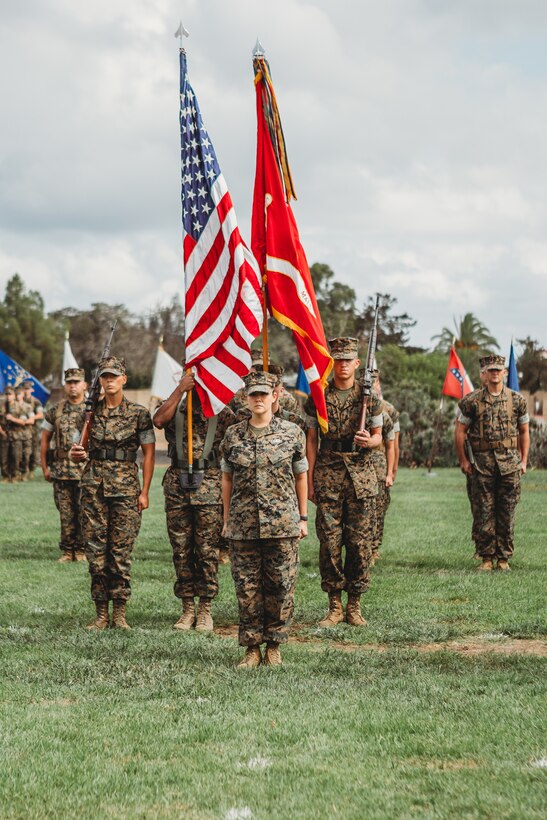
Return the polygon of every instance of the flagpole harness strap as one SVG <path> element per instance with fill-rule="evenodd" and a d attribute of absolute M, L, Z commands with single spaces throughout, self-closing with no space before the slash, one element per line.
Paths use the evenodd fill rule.
<path fill-rule="evenodd" d="M 201 471 L 209 467 L 214 467 L 218 466 L 218 459 L 212 451 L 218 423 L 218 415 L 208 418 L 207 431 L 204 446 L 201 458 L 193 460 L 193 466 L 194 470 Z M 182 398 L 175 415 L 175 432 L 176 458 L 172 458 L 171 464 L 174 467 L 187 472 L 188 462 L 184 457 L 183 440 L 185 425 L 185 418 L 182 412 Z"/>

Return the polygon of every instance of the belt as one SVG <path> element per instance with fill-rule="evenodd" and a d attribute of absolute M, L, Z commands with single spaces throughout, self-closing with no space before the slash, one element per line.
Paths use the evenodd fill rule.
<path fill-rule="evenodd" d="M 516 449 L 517 447 L 517 437 L 512 437 L 493 442 L 488 442 L 481 440 L 471 440 L 471 445 L 474 452 L 484 452 L 492 450 L 499 451 L 499 450 Z"/>
<path fill-rule="evenodd" d="M 361 449 L 355 443 L 352 439 L 342 439 L 338 440 L 322 439 L 320 449 L 346 453 L 355 452 Z"/>
<path fill-rule="evenodd" d="M 127 450 L 110 447 L 100 448 L 89 451 L 91 460 L 102 460 L 126 462 L 136 462 L 137 458 L 137 454 L 136 451 L 127 451 Z"/>
<path fill-rule="evenodd" d="M 210 456 L 209 458 L 205 459 L 202 458 L 193 460 L 193 469 L 201 471 L 211 467 L 218 467 L 219 465 L 218 459 L 214 456 Z M 179 460 L 175 457 L 171 457 L 171 466 L 178 469 L 184 470 L 188 470 L 188 462 L 184 460 Z"/>

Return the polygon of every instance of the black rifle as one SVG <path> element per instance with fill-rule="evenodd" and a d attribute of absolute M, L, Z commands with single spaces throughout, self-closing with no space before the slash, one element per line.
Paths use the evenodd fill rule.
<path fill-rule="evenodd" d="M 85 420 L 80 437 L 79 444 L 86 450 L 95 412 L 99 401 L 101 391 L 101 387 L 99 379 L 99 367 L 97 367 L 85 402 Z M 117 318 L 112 326 L 110 334 L 102 353 L 99 361 L 110 356 L 110 350 L 113 337 L 117 323 Z"/>
<path fill-rule="evenodd" d="M 373 384 L 373 374 L 377 341 L 377 335 L 379 311 L 379 303 L 380 297 L 377 293 L 373 326 L 369 338 L 367 357 L 366 364 L 362 377 L 362 384 L 364 388 L 359 421 L 358 431 L 363 431 L 365 426 L 368 404 L 369 403 Z"/>

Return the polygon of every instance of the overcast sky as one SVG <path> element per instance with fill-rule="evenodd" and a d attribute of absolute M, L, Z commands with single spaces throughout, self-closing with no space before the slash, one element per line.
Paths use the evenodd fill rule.
<path fill-rule="evenodd" d="M 398 298 L 398 307 L 418 320 L 411 342 L 428 347 L 432 334 L 470 310 L 489 327 L 506 353 L 511 337 L 533 336 L 546 345 L 547 265 L 547 3 L 543 0 L 323 0 L 92 0 L 84 4 L 70 0 L 1 0 L 0 81 L 2 108 L 0 139 L 0 289 L 16 270 L 28 286 L 42 291 L 48 310 L 70 305 L 84 309 L 95 301 L 122 302 L 139 312 L 182 291 L 178 97 L 178 44 L 173 35 L 181 16 L 191 35 L 186 41 L 190 79 L 233 198 L 244 238 L 249 241 L 256 130 L 251 52 L 258 34 L 269 60 L 279 102 L 298 199 L 293 207 L 309 262 L 328 262 L 339 279 L 355 288 L 360 304 L 377 290 Z"/>

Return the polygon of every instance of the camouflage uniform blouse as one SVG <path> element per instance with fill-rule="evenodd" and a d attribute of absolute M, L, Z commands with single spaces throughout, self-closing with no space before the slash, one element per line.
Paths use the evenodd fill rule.
<path fill-rule="evenodd" d="M 155 443 L 155 436 L 150 413 L 143 406 L 130 402 L 124 397 L 120 405 L 110 409 L 106 407 L 104 399 L 99 402 L 93 421 L 92 429 L 88 444 L 90 459 L 85 467 L 80 486 L 88 490 L 96 490 L 102 485 L 105 497 L 120 496 L 138 496 L 140 492 L 137 463 L 131 461 L 99 460 L 92 457 L 93 450 L 104 448 L 113 448 L 117 450 L 136 454 L 141 444 Z"/>
<path fill-rule="evenodd" d="M 199 487 L 191 490 L 183 490 L 180 486 L 178 474 L 179 470 L 175 467 L 168 468 L 163 482 L 169 481 L 169 475 L 173 472 L 175 480 L 172 485 L 180 489 L 180 493 L 186 492 L 191 504 L 201 505 L 214 504 L 218 505 L 222 504 L 220 468 L 218 463 L 220 444 L 228 427 L 235 423 L 235 416 L 229 407 L 225 407 L 218 415 L 217 426 L 211 456 L 216 457 L 217 465 L 205 468 L 203 481 Z M 209 419 L 205 417 L 199 404 L 194 401 L 192 411 L 192 424 L 193 432 L 192 439 L 194 460 L 202 458 L 206 438 Z M 165 436 L 168 443 L 168 454 L 171 459 L 177 459 L 176 446 L 176 414 L 165 428 Z M 187 418 L 186 401 L 181 406 L 176 412 L 183 412 L 185 420 L 183 439 L 183 459 L 187 459 Z"/>
<path fill-rule="evenodd" d="M 504 386 L 499 396 L 494 396 L 484 387 L 471 392 L 459 402 L 460 415 L 459 420 L 467 429 L 467 436 L 473 448 L 477 472 L 487 475 L 493 475 L 497 466 L 501 475 L 515 472 L 521 468 L 521 459 L 516 445 L 519 425 L 529 423 L 526 401 L 521 394 Z M 503 440 L 511 441 L 515 446 L 490 446 Z M 512 409 L 509 418 L 508 405 L 508 394 L 511 394 Z M 481 450 L 481 441 L 484 448 L 489 445 L 490 449 Z"/>
<path fill-rule="evenodd" d="M 14 401 L 6 403 L 5 412 L 14 416 L 15 418 L 28 420 L 34 416 L 32 405 L 26 402 L 21 402 Z M 23 426 L 7 421 L 10 439 L 14 441 L 19 440 L 23 441 L 32 439 L 32 427 L 28 425 Z"/>
<path fill-rule="evenodd" d="M 372 451 L 368 448 L 357 448 L 355 452 L 343 452 L 322 448 L 320 443 L 315 469 L 314 482 L 323 469 L 333 474 L 329 480 L 342 480 L 346 469 L 350 476 L 358 499 L 378 494 L 378 483 L 372 461 Z M 352 442 L 358 428 L 363 392 L 363 387 L 357 380 L 352 389 L 345 391 L 336 390 L 333 381 L 326 387 L 325 394 L 329 428 L 326 434 L 319 430 L 320 441 L 343 441 Z M 365 427 L 369 432 L 374 428 L 381 428 L 383 424 L 381 403 L 377 395 L 373 390 L 368 405 Z M 304 408 L 307 425 L 312 428 L 319 428 L 313 399 L 309 396 Z"/>
<path fill-rule="evenodd" d="M 68 457 L 68 453 L 73 443 L 79 441 L 80 434 L 84 424 L 85 414 L 85 402 L 74 404 L 66 399 L 47 409 L 40 429 L 53 433 L 51 444 L 51 449 L 55 451 L 51 471 L 52 477 L 56 480 L 80 480 L 85 466 L 85 462 L 76 463 Z"/>
<path fill-rule="evenodd" d="M 238 540 L 297 537 L 300 533 L 299 515 L 294 476 L 308 470 L 305 435 L 296 425 L 274 416 L 267 428 L 256 435 L 246 420 L 229 428 L 221 445 L 221 470 L 232 475 L 233 479 L 227 537 Z"/>

